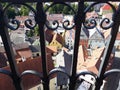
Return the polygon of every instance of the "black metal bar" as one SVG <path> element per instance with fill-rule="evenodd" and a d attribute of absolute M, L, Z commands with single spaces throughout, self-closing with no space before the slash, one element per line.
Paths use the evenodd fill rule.
<path fill-rule="evenodd" d="M 46 59 L 47 61 L 46 56 L 46 51 L 45 38 L 44 31 L 44 27 L 46 20 L 46 15 L 43 9 L 43 7 L 42 3 L 37 3 L 36 11 L 37 9 L 36 21 L 39 27 L 40 42 L 41 50 L 42 63 L 42 67 L 43 71 L 42 70 L 43 74 L 43 84 L 44 90 L 49 90 L 49 81 L 47 69 L 47 63 Z"/>
<path fill-rule="evenodd" d="M 49 90 L 49 76 L 57 72 L 60 72 L 66 74 L 70 79 L 69 90 L 74 90 L 75 88 L 76 80 L 80 75 L 87 74 L 93 75 L 95 78 L 97 77 L 96 85 L 95 90 L 99 90 L 105 77 L 110 74 L 112 73 L 116 73 L 120 72 L 120 70 L 115 70 L 105 73 L 106 69 L 114 44 L 117 34 L 120 23 L 120 5 L 119 8 L 115 14 L 114 18 L 113 19 L 113 23 L 111 35 L 109 39 L 104 53 L 102 62 L 101 63 L 99 71 L 98 76 L 96 76 L 89 72 L 84 72 L 77 74 L 76 75 L 77 70 L 76 69 L 77 65 L 78 53 L 79 48 L 80 34 L 83 21 L 84 23 L 85 17 L 84 6 L 84 2 L 88 2 L 86 1 L 93 2 L 107 2 L 112 1 L 117 2 L 115 1 L 120 1 L 120 0 L 1 0 L 0 2 L 7 2 L 20 3 L 37 2 L 36 11 L 37 11 L 35 14 L 35 19 L 38 25 L 39 29 L 40 40 L 41 46 L 40 45 L 41 50 L 42 64 L 42 74 L 35 71 L 29 71 L 31 70 L 25 71 L 19 77 L 19 73 L 16 64 L 12 47 L 10 39 L 8 30 L 6 26 L 5 25 L 4 13 L 1 5 L 0 8 L 0 34 L 2 37 L 3 42 L 6 52 L 10 66 L 11 72 L 9 72 L 1 70 L 1 73 L 9 75 L 12 79 L 15 86 L 16 90 L 21 90 L 23 89 L 21 83 L 20 78 L 21 78 L 25 75 L 29 74 L 33 74 L 39 76 L 41 79 L 42 77 L 43 85 L 44 90 Z M 48 74 L 47 66 L 46 51 L 45 38 L 44 31 L 44 27 L 46 20 L 46 15 L 43 9 L 43 2 L 78 2 L 78 11 L 75 17 L 75 28 L 76 26 L 75 37 L 74 50 L 72 60 L 72 66 L 71 75 L 69 76 L 64 70 L 58 69 L 54 69 Z"/>
<path fill-rule="evenodd" d="M 14 55 L 11 43 L 8 30 L 5 26 L 4 17 L 2 7 L 0 4 L 0 35 L 1 35 L 4 46 L 6 53 L 10 66 L 11 71 L 13 76 L 12 77 L 16 90 L 22 90 L 22 88 L 20 82 L 19 74 L 17 69 L 16 62 L 14 56 L 16 55 Z"/>
<path fill-rule="evenodd" d="M 25 2 L 23 3 L 28 2 L 78 2 L 82 0 L 1 0 L 1 2 L 13 2 L 20 3 L 20 2 L 22 3 Z M 87 1 L 92 2 L 100 1 L 101 2 L 112 1 L 116 2 L 120 0 L 85 0 L 87 3 Z"/>
<path fill-rule="evenodd" d="M 107 44 L 107 46 L 104 53 L 102 61 L 100 67 L 98 75 L 98 80 L 97 78 L 96 86 L 95 90 L 99 90 L 101 85 L 102 85 L 104 74 L 106 70 L 106 69 L 109 59 L 110 56 L 114 45 L 114 43 L 116 39 L 117 33 L 119 28 L 120 22 L 120 4 L 119 6 L 119 10 L 118 8 L 117 12 L 115 12 L 113 19 L 113 24 L 111 34 L 109 40 Z"/>
<path fill-rule="evenodd" d="M 120 73 L 120 69 L 112 69 L 110 70 L 105 72 L 104 75 L 104 79 L 110 75 L 115 74 L 116 74 Z"/>
<path fill-rule="evenodd" d="M 70 87 L 69 90 L 74 90 L 76 81 L 76 71 L 77 63 L 78 53 L 79 45 L 80 35 L 82 24 L 84 20 L 84 0 L 81 0 L 79 3 L 78 7 L 78 11 L 75 17 L 75 28 L 76 26 L 75 36 L 74 49 L 72 61 L 72 74 L 70 78 L 70 82 L 69 87 Z"/>

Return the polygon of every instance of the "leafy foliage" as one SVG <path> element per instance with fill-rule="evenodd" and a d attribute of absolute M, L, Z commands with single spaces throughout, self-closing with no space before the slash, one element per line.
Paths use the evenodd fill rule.
<path fill-rule="evenodd" d="M 48 12 L 51 14 L 55 14 L 53 13 L 57 14 L 61 14 L 59 13 L 66 14 L 72 14 L 70 15 L 74 14 L 72 10 L 67 6 L 61 4 L 57 4 L 49 8 Z M 71 7 L 76 11 L 78 6 L 74 4 L 72 4 Z M 48 7 L 45 5 L 44 8 L 45 9 Z"/>

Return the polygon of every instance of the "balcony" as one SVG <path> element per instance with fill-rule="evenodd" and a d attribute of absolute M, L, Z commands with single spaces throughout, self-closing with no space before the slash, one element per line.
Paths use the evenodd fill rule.
<path fill-rule="evenodd" d="M 0 89 L 3 90 L 65 90 L 114 90 L 119 89 L 119 79 L 118 81 L 120 71 L 119 64 L 119 59 L 120 33 L 119 29 L 120 21 L 120 9 L 119 0 L 97 0 L 50 0 L 1 0 L 0 3 L 0 65 Z"/>

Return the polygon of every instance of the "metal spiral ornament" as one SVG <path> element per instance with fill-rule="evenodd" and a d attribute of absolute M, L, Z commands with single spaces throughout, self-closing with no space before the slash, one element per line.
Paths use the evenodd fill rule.
<path fill-rule="evenodd" d="M 71 22 L 69 20 L 65 20 L 62 24 L 63 28 L 66 30 L 70 30 L 74 28 L 75 26 L 75 24 L 73 22 L 71 26 Z"/>
<path fill-rule="evenodd" d="M 97 26 L 97 22 L 96 22 L 95 18 L 91 18 L 89 19 L 84 21 L 83 26 L 88 29 L 92 29 L 96 27 Z M 100 27 L 103 29 L 108 29 L 112 27 L 113 23 L 110 19 L 106 18 L 102 19 L 100 23 Z M 85 16 L 87 12 L 94 6 L 98 4 L 103 3 L 100 1 L 98 2 L 96 2 L 92 4 L 88 7 L 85 9 L 84 14 Z M 116 12 L 116 8 L 110 3 L 108 2 L 104 2 L 104 3 L 108 4 L 111 8 L 113 13 L 115 13 Z"/>
<path fill-rule="evenodd" d="M 83 23 L 84 27 L 87 29 L 92 29 L 96 27 L 97 25 L 97 23 L 95 19 L 93 18 L 90 19 L 89 20 L 88 18 L 87 23 Z"/>
<path fill-rule="evenodd" d="M 6 23 L 7 27 L 12 30 L 17 30 L 18 29 L 20 25 L 20 21 L 19 21 L 15 19 L 12 19 L 8 22 L 10 23 Z"/>
<path fill-rule="evenodd" d="M 56 20 L 52 21 L 54 22 L 49 23 L 49 21 L 47 19 L 45 26 L 46 24 L 46 27 L 50 30 L 56 30 L 59 26 L 59 22 Z M 53 27 L 52 28 L 52 26 L 53 26 Z"/>
<path fill-rule="evenodd" d="M 55 20 L 50 23 L 49 22 L 47 19 L 45 26 L 46 24 L 46 27 L 50 30 L 55 30 L 59 28 L 57 27 L 61 27 L 59 23 L 61 22 L 59 22 L 56 20 Z M 70 30 L 74 28 L 75 27 L 74 23 L 72 22 L 74 24 L 70 24 L 71 22 L 68 20 L 66 20 L 62 22 L 62 27 L 66 30 Z M 74 14 L 76 14 L 75 10 L 69 5 L 63 2 L 55 2 L 51 4 L 45 11 L 46 13 L 50 7 L 52 7 L 57 4 L 61 4 L 66 6 L 70 8 Z M 52 27 L 53 26 L 55 27 Z"/>
<path fill-rule="evenodd" d="M 100 26 L 101 28 L 106 30 L 107 29 L 111 28 L 113 24 L 113 23 L 110 19 L 106 18 L 105 18 L 101 21 Z M 104 26 L 104 24 L 105 24 L 105 25 Z"/>
<path fill-rule="evenodd" d="M 34 29 L 35 26 L 36 28 L 36 24 L 33 23 L 33 20 L 29 19 L 27 19 L 27 21 L 26 19 L 24 23 L 26 27 L 30 29 Z"/>
<path fill-rule="evenodd" d="M 20 21 L 15 19 L 11 19 L 10 20 L 8 19 L 7 14 L 6 15 L 7 11 L 11 6 L 15 6 L 15 5 L 22 5 L 25 6 L 30 9 L 33 13 L 36 14 L 36 11 L 33 9 L 33 7 L 30 6 L 30 5 L 24 3 L 17 3 L 17 4 L 11 3 L 6 6 L 3 13 L 4 13 L 4 21 L 5 21 L 5 25 L 6 25 L 6 27 L 8 27 L 9 29 L 11 29 L 11 30 L 17 30 L 19 27 L 20 26 Z M 36 26 L 36 22 L 33 23 L 33 20 L 32 19 L 27 19 L 27 20 L 25 20 L 24 24 L 27 28 L 34 29 L 35 26 Z M 15 10 L 15 7 L 14 7 Z M 19 13 L 19 14 L 21 14 Z M 19 11 L 18 11 L 19 12 Z"/>

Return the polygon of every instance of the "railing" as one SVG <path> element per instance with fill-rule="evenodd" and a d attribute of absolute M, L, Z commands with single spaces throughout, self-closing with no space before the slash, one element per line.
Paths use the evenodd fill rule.
<path fill-rule="evenodd" d="M 0 70 L 0 74 L 1 73 L 8 75 L 13 81 L 16 90 L 23 90 L 23 88 L 21 84 L 21 80 L 25 75 L 32 74 L 39 77 L 43 82 L 43 86 L 44 90 L 49 90 L 49 83 L 51 75 L 55 73 L 59 72 L 63 73 L 68 76 L 70 81 L 69 86 L 69 90 L 74 90 L 75 88 L 76 82 L 79 76 L 89 74 L 87 75 L 91 75 L 96 79 L 95 86 L 95 90 L 99 90 L 102 84 L 104 79 L 110 75 L 114 73 L 119 73 L 120 71 L 119 69 L 116 69 L 110 70 L 106 72 L 106 69 L 111 52 L 113 48 L 116 37 L 118 30 L 120 22 L 120 5 L 117 10 L 108 0 L 1 0 L 0 7 L 0 34 L 2 38 L 3 42 L 6 52 L 10 66 L 11 71 L 8 71 L 1 68 Z M 18 69 L 18 68 L 16 65 L 14 56 L 11 43 L 10 42 L 10 38 L 8 30 L 8 28 L 12 30 L 16 30 L 19 26 L 19 22 L 17 20 L 13 20 L 14 24 L 16 24 L 16 26 L 15 27 L 8 23 L 8 19 L 6 17 L 7 14 L 6 13 L 9 7 L 13 5 L 23 5 L 30 9 L 34 14 L 36 16 L 34 16 L 36 23 L 36 24 L 31 26 L 30 24 L 31 20 L 27 20 L 25 23 L 26 27 L 33 29 L 37 24 L 39 28 L 40 41 L 41 45 L 41 49 L 42 65 L 43 73 L 38 72 L 33 70 L 27 70 L 19 74 Z M 46 13 L 48 9 L 56 4 L 60 4 L 64 5 L 68 7 L 73 11 L 74 15 L 74 23 L 72 27 L 68 27 L 69 25 L 70 24 L 65 25 L 66 22 L 69 23 L 69 21 L 67 21 L 63 22 L 63 28 L 67 30 L 70 30 L 75 27 L 76 31 L 75 34 L 75 38 L 72 62 L 72 67 L 71 74 L 66 73 L 65 70 L 58 68 L 56 68 L 52 70 L 48 73 L 47 70 L 46 57 L 45 40 L 44 29 L 44 25 L 48 28 L 52 30 L 56 30 L 58 28 L 59 24 L 58 22 L 53 22 L 57 24 L 57 27 L 53 28 L 47 25 L 46 22 L 47 19 L 45 18 L 47 17 Z M 100 24 L 101 28 L 106 29 L 112 28 L 111 29 L 112 31 L 110 36 L 106 47 L 102 58 L 102 62 L 101 62 L 98 75 L 95 75 L 94 73 L 87 71 L 88 72 L 84 71 L 82 72 L 77 74 L 76 68 L 77 66 L 77 62 L 79 45 L 79 41 L 80 37 L 81 27 L 84 26 L 88 29 L 93 28 L 97 26 L 97 22 L 95 20 L 91 20 L 90 23 L 93 25 L 91 26 L 87 26 L 85 23 L 85 17 L 86 13 L 90 10 L 90 8 L 99 3 L 107 3 L 111 8 L 113 12 L 112 24 L 111 22 L 110 24 L 110 20 L 106 18 L 102 20 Z M 76 11 L 68 4 L 64 3 L 67 2 L 77 2 L 78 4 L 78 10 Z M 43 2 L 52 2 L 52 3 L 45 11 L 43 7 Z M 84 3 L 88 1 L 93 1 L 95 2 L 85 9 L 83 8 L 85 7 Z M 35 2 L 36 3 L 36 7 L 35 9 L 28 4 L 27 5 L 28 2 L 31 3 Z M 9 2 L 7 6 L 3 8 L 2 5 L 2 4 L 6 2 Z M 104 26 L 103 27 L 103 23 L 105 22 L 110 25 Z M 118 0 L 110 0 L 113 1 L 120 1 Z"/>

